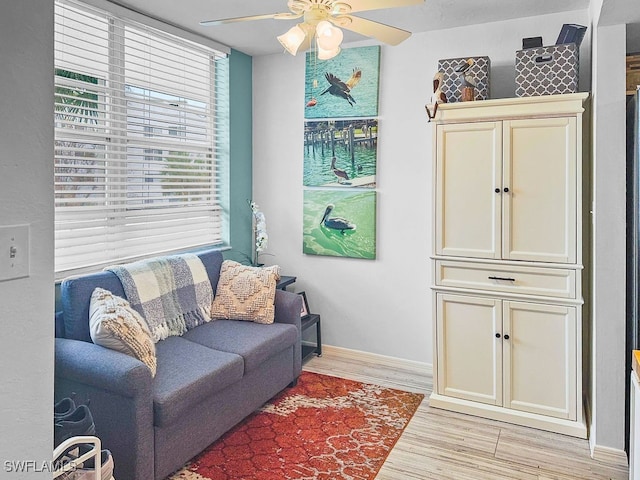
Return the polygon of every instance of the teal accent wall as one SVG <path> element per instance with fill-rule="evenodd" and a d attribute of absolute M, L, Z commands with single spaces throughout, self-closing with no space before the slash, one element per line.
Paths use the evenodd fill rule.
<path fill-rule="evenodd" d="M 228 243 L 232 248 L 224 253 L 226 258 L 249 264 L 251 258 L 252 244 L 252 218 L 249 203 L 252 198 L 252 88 L 252 57 L 232 49 L 229 59 L 229 78 L 230 154 L 228 170 L 228 181 L 229 189 L 227 197 L 228 207 L 226 208 L 229 234 Z"/>

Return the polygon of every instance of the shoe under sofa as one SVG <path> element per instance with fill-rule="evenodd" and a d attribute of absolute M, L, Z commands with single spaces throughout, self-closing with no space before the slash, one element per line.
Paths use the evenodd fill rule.
<path fill-rule="evenodd" d="M 157 373 L 153 378 L 149 368 L 136 358 L 93 344 L 89 330 L 89 306 L 92 293 L 98 286 L 126 299 L 122 285 L 115 274 L 106 271 L 65 280 L 61 287 L 61 311 L 56 320 L 55 369 L 55 400 L 70 396 L 89 403 L 95 422 L 96 434 L 113 455 L 115 466 L 114 477 L 123 480 L 160 480 L 165 478 L 286 387 L 295 383 L 301 371 L 300 295 L 280 290 L 275 291 L 275 322 L 268 325 L 246 321 L 216 320 L 200 325 L 180 336 L 172 336 L 156 343 Z M 220 252 L 211 250 L 197 254 L 205 268 L 214 292 L 218 283 L 223 258 Z"/>

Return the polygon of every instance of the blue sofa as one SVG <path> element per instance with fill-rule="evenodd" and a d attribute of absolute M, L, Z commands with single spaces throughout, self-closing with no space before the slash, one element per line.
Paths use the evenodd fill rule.
<path fill-rule="evenodd" d="M 101 272 L 64 280 L 61 286 L 61 314 L 57 315 L 55 354 L 55 400 L 75 394 L 76 402 L 88 401 L 96 425 L 96 435 L 100 437 L 104 447 L 111 450 L 115 464 L 114 477 L 120 480 L 159 480 L 166 477 L 287 386 L 295 383 L 301 371 L 301 336 L 300 321 L 301 299 L 299 295 L 281 290 L 275 292 L 275 323 L 267 325 L 244 321 L 216 320 L 199 326 L 181 336 L 172 336 L 155 344 L 158 364 L 155 379 L 144 364 L 133 357 L 93 344 L 89 332 L 89 309 L 91 293 L 98 286 L 126 298 L 120 280 L 111 272 Z M 219 252 L 210 250 L 198 254 L 206 269 L 215 292 L 223 259 Z"/>

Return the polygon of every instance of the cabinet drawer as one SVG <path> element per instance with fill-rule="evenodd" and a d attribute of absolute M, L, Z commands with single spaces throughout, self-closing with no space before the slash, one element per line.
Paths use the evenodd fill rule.
<path fill-rule="evenodd" d="M 452 287 L 491 291 L 564 298 L 576 298 L 576 271 L 568 269 L 525 267 L 506 265 L 493 265 L 481 263 L 471 263 L 441 260 L 435 261 L 436 269 L 435 281 L 438 286 Z"/>

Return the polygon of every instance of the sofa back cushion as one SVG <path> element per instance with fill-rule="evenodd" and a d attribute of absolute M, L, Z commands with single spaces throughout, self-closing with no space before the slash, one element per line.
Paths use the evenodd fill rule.
<path fill-rule="evenodd" d="M 91 342 L 89 326 L 89 312 L 91 296 L 95 288 L 99 287 L 109 291 L 118 296 L 126 298 L 121 282 L 114 273 L 107 271 L 99 272 L 66 279 L 61 283 L 61 303 L 63 311 L 64 329 L 64 334 L 66 338 Z M 212 285 L 215 292 L 220 273 L 220 268 L 223 260 L 221 252 L 213 250 L 196 253 L 204 265 Z"/>
<path fill-rule="evenodd" d="M 212 250 L 209 250 L 197 253 L 204 265 L 210 280 L 211 286 L 215 293 L 218 282 L 220 276 L 221 266 L 223 262 L 223 257 L 220 251 Z"/>

